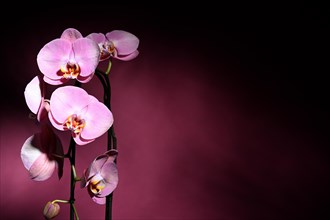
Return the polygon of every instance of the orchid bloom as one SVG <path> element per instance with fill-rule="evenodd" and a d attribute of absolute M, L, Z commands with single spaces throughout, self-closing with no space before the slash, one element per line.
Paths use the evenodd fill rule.
<path fill-rule="evenodd" d="M 94 202 L 101 205 L 106 203 L 106 196 L 110 194 L 114 191 L 117 186 L 118 182 L 118 172 L 117 167 L 114 161 L 115 161 L 117 154 L 117 150 L 110 150 L 95 158 L 95 159 L 91 164 L 88 169 L 85 170 L 82 178 L 81 187 L 87 187 L 89 194 Z"/>
<path fill-rule="evenodd" d="M 58 177 L 61 179 L 63 172 L 64 159 L 57 156 L 64 156 L 63 149 L 61 142 L 59 138 L 52 130 L 47 124 L 43 124 L 42 128 L 40 132 L 31 136 L 26 140 L 21 149 L 21 157 L 23 164 L 28 171 L 31 179 L 37 181 L 42 181 L 46 180 L 51 177 L 57 167 L 58 171 Z"/>
<path fill-rule="evenodd" d="M 140 53 L 137 49 L 139 45 L 139 39 L 134 35 L 128 32 L 120 30 L 114 30 L 104 35 L 103 33 L 92 33 L 85 37 L 91 39 L 99 45 L 100 51 L 100 61 L 103 61 L 111 57 L 115 58 L 120 60 L 127 61 L 134 59 Z"/>
<path fill-rule="evenodd" d="M 84 145 L 90 143 L 103 134 L 110 128 L 113 123 L 113 116 L 110 110 L 101 102 L 93 96 L 88 94 L 84 89 L 74 86 L 64 86 L 56 89 L 52 94 L 50 100 L 50 110 L 48 114 L 48 117 L 53 126 L 59 130 L 66 131 L 68 130 L 72 132 L 72 136 L 78 145 Z"/>
<path fill-rule="evenodd" d="M 59 85 L 65 83 L 71 79 L 75 79 L 82 83 L 90 81 L 94 74 L 95 69 L 98 66 L 100 53 L 98 45 L 92 40 L 87 38 L 83 38 L 81 34 L 78 30 L 71 28 L 67 28 L 62 34 L 60 38 L 52 40 L 43 47 L 39 52 L 37 56 L 37 63 L 41 72 L 44 74 L 44 81 L 53 85 Z"/>
<path fill-rule="evenodd" d="M 49 104 L 44 98 L 44 84 L 42 80 L 40 80 L 40 76 L 35 76 L 27 85 L 25 88 L 24 95 L 27 105 L 33 114 L 37 115 L 37 119 L 39 122 L 47 116 L 47 112 L 49 111 Z"/>

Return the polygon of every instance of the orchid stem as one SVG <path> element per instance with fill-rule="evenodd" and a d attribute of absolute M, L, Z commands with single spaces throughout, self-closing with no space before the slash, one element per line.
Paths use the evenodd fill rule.
<path fill-rule="evenodd" d="M 69 201 L 67 200 L 61 200 L 55 199 L 57 200 L 54 200 L 51 202 L 52 204 L 57 203 L 69 203 Z"/>
<path fill-rule="evenodd" d="M 110 58 L 106 72 L 104 72 L 98 69 L 96 69 L 95 74 L 99 79 L 103 86 L 104 92 L 104 103 L 108 108 L 111 112 L 111 87 L 110 85 L 109 74 L 112 66 L 112 62 Z M 117 139 L 115 136 L 114 130 L 114 126 L 112 125 L 108 131 L 107 134 L 107 150 L 116 149 L 117 151 Z M 113 191 L 110 195 L 106 196 L 106 197 L 105 220 L 111 220 L 112 218 L 112 209 Z"/>
<path fill-rule="evenodd" d="M 74 169 L 75 163 L 76 144 L 73 138 L 72 136 L 71 138 L 69 150 L 70 157 L 69 157 L 71 165 L 71 173 L 70 192 L 70 220 L 74 220 L 74 216 L 78 217 L 77 216 L 76 211 L 74 206 L 75 198 L 74 192 L 75 192 L 76 174 L 75 167 Z"/>
<path fill-rule="evenodd" d="M 112 66 L 112 62 L 110 58 L 107 69 L 105 73 L 107 76 L 109 74 Z"/>
<path fill-rule="evenodd" d="M 73 203 L 72 205 L 73 209 L 76 219 L 77 220 L 79 220 L 78 214 L 74 205 Z"/>

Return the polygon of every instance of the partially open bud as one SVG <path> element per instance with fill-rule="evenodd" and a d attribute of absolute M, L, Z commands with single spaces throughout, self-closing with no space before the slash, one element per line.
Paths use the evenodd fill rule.
<path fill-rule="evenodd" d="M 60 211 L 60 207 L 58 203 L 54 202 L 48 202 L 44 208 L 43 213 L 43 214 L 46 219 L 52 219 L 56 217 L 59 213 Z"/>

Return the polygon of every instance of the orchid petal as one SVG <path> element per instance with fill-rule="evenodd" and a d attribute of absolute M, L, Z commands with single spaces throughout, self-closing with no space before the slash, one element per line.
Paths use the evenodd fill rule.
<path fill-rule="evenodd" d="M 88 144 L 94 141 L 95 139 L 96 138 L 92 139 L 90 139 L 86 140 L 88 139 L 84 139 L 80 136 L 82 135 L 77 135 L 79 136 L 74 137 L 74 141 L 77 143 L 75 144 L 82 145 L 80 146 Z"/>
<path fill-rule="evenodd" d="M 120 30 L 115 30 L 106 34 L 106 38 L 113 43 L 115 47 L 120 55 L 127 55 L 133 53 L 138 48 L 139 44 L 139 39 L 134 35 L 128 32 Z"/>
<path fill-rule="evenodd" d="M 111 112 L 103 103 L 99 102 L 94 102 L 89 104 L 86 112 L 81 117 L 85 119 L 86 123 L 86 124 L 84 128 L 81 133 L 81 137 L 85 139 L 93 139 L 98 137 L 105 133 L 112 125 L 114 120 L 113 121 L 113 116 Z"/>
<path fill-rule="evenodd" d="M 101 175 L 105 181 L 109 184 L 117 185 L 118 181 L 118 172 L 116 164 L 113 162 L 108 162 L 104 164 L 101 170 Z"/>
<path fill-rule="evenodd" d="M 39 122 L 45 118 L 46 118 L 49 110 L 49 103 L 45 101 L 44 102 L 44 98 L 42 98 L 40 107 L 37 114 L 37 119 Z"/>
<path fill-rule="evenodd" d="M 63 123 L 65 122 L 63 122 L 61 123 L 55 120 L 53 116 L 51 111 L 49 112 L 48 113 L 48 117 L 51 123 L 55 128 L 59 130 L 64 131 Z"/>
<path fill-rule="evenodd" d="M 118 53 L 116 57 L 115 55 L 115 58 L 121 60 L 125 61 L 129 61 L 135 58 L 139 55 L 139 51 L 137 50 L 132 53 L 128 55 L 124 56 L 118 56 Z"/>
<path fill-rule="evenodd" d="M 49 160 L 49 159 L 46 153 L 42 152 L 42 135 L 43 134 L 39 133 L 28 138 L 24 144 L 21 150 L 21 158 L 23 163 L 25 167 L 29 172 L 31 178 L 36 181 L 43 181 L 47 179 L 52 175 L 54 171 L 56 166 L 56 162 L 54 161 Z"/>
<path fill-rule="evenodd" d="M 30 110 L 36 115 L 40 106 L 42 97 L 41 92 L 40 81 L 38 76 L 35 76 L 27 85 L 25 88 L 24 94 L 26 102 Z"/>
<path fill-rule="evenodd" d="M 86 38 L 90 39 L 97 43 L 98 44 L 103 44 L 106 40 L 106 38 L 104 34 L 102 33 L 92 33 L 88 35 L 87 34 Z"/>
<path fill-rule="evenodd" d="M 102 205 L 104 205 L 106 202 L 106 197 L 100 197 L 92 196 L 92 200 L 96 203 Z"/>
<path fill-rule="evenodd" d="M 72 45 L 70 41 L 63 39 L 56 39 L 46 44 L 39 52 L 37 56 L 37 63 L 41 72 L 47 77 L 53 80 L 58 80 L 62 78 L 62 77 L 58 72 L 62 66 L 66 65 L 68 63 L 70 54 L 72 50 Z"/>
<path fill-rule="evenodd" d="M 82 77 L 86 77 L 93 73 L 98 65 L 99 61 L 100 52 L 99 47 L 93 40 L 85 38 L 80 38 L 73 42 L 72 46 L 73 46 L 75 62 L 76 61 L 80 67 L 81 71 L 80 74 Z"/>
<path fill-rule="evenodd" d="M 66 83 L 68 80 L 69 82 L 69 79 L 63 78 L 63 77 L 59 79 L 54 80 L 50 78 L 49 78 L 46 76 L 44 76 L 43 79 L 45 82 L 51 85 L 60 85 Z"/>
<path fill-rule="evenodd" d="M 68 29 L 64 30 L 61 36 L 61 39 L 65 39 L 71 41 L 69 42 L 74 42 L 76 40 L 80 38 L 83 38 L 82 34 L 77 30 L 73 28 L 66 28 Z"/>
<path fill-rule="evenodd" d="M 118 184 L 118 180 L 117 182 L 114 181 L 110 183 L 106 183 L 106 184 L 105 188 L 102 189 L 97 196 L 100 197 L 105 197 L 112 193 L 116 188 Z"/>
<path fill-rule="evenodd" d="M 88 179 L 100 172 L 101 169 L 107 160 L 109 158 L 105 155 L 101 155 L 97 157 L 92 163 L 89 168 L 89 173 L 87 177 L 87 179 Z"/>
<path fill-rule="evenodd" d="M 90 81 L 93 77 L 94 76 L 94 72 L 92 73 L 88 76 L 87 77 L 83 77 L 80 75 L 78 75 L 77 80 L 82 83 L 86 83 Z"/>
<path fill-rule="evenodd" d="M 52 94 L 50 100 L 50 110 L 54 119 L 59 123 L 64 123 L 67 118 L 71 115 L 75 113 L 78 113 L 88 104 L 89 96 L 85 90 L 81 88 L 73 86 L 64 86 L 56 89 Z M 89 138 L 87 139 L 91 139 L 93 138 Z"/>
<path fill-rule="evenodd" d="M 54 132 L 51 127 L 47 124 L 43 124 L 41 130 L 42 128 L 40 135 L 41 148 L 47 155 L 49 159 L 47 160 L 52 160 L 57 162 L 56 164 L 58 171 L 58 175 L 59 179 L 61 178 L 63 174 L 64 158 L 54 156 L 54 154 L 62 156 L 64 155 L 63 147 L 60 139 Z"/>
<path fill-rule="evenodd" d="M 89 167 L 87 170 L 86 168 L 83 172 L 83 173 L 80 183 L 80 187 L 83 188 L 87 186 L 89 182 L 88 180 L 87 182 L 87 177 L 89 174 Z"/>
<path fill-rule="evenodd" d="M 46 180 L 51 177 L 51 176 L 55 170 L 56 166 L 56 162 L 54 161 L 50 161 L 46 154 L 41 154 L 37 159 L 32 165 L 29 170 L 31 178 L 36 181 L 42 181 Z"/>
<path fill-rule="evenodd" d="M 30 169 L 32 165 L 42 153 L 41 152 L 40 150 L 33 145 L 34 140 L 36 137 L 36 135 L 32 135 L 25 141 L 21 149 L 21 157 L 24 167 L 28 170 Z"/>
<path fill-rule="evenodd" d="M 28 138 L 23 145 L 21 151 L 21 158 L 23 163 L 25 167 L 29 172 L 31 178 L 36 181 L 43 181 L 49 178 L 53 173 L 56 168 L 58 168 L 58 175 L 60 179 L 63 173 L 64 158 L 54 158 L 53 154 L 64 155 L 62 145 L 60 140 L 49 126 L 48 124 L 43 124 L 40 132 Z"/>

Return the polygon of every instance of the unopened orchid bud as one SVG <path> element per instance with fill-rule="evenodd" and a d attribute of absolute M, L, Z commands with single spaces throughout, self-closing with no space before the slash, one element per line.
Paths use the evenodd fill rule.
<path fill-rule="evenodd" d="M 47 219 L 52 219 L 56 217 L 59 213 L 60 211 L 60 207 L 58 203 L 54 202 L 48 202 L 45 206 L 43 212 L 44 217 Z"/>

